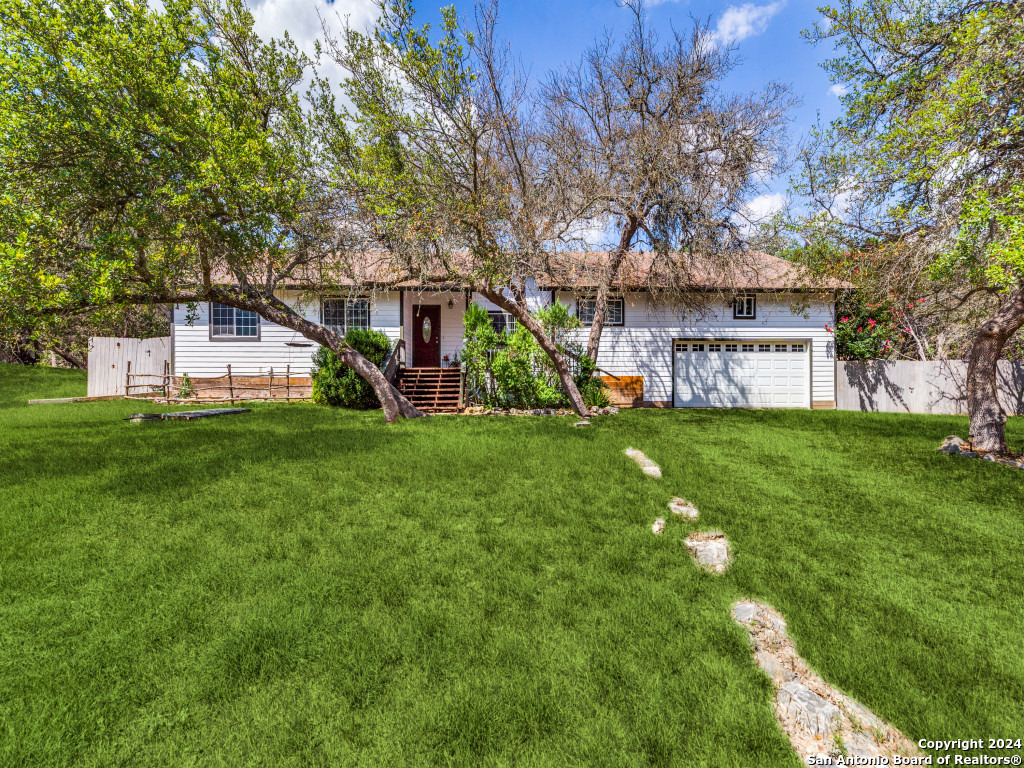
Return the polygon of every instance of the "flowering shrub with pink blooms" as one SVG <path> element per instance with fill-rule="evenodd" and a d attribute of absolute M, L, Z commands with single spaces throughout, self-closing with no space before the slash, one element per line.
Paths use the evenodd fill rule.
<path fill-rule="evenodd" d="M 845 312 L 841 311 L 835 326 L 827 325 L 826 329 L 835 334 L 837 357 L 847 360 L 884 358 L 889 356 L 901 336 L 901 331 L 897 326 L 890 311 L 877 305 L 865 305 L 855 309 L 847 308 Z"/>

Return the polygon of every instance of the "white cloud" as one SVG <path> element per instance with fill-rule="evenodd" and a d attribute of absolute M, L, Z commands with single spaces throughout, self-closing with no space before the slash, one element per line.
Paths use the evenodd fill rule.
<path fill-rule="evenodd" d="M 773 216 L 786 208 L 789 203 L 787 196 L 781 193 L 764 193 L 747 202 L 734 219 L 743 235 L 748 237 L 760 225 L 766 223 Z"/>
<path fill-rule="evenodd" d="M 770 19 L 780 11 L 785 5 L 785 0 L 779 0 L 767 5 L 756 5 L 750 2 L 739 6 L 729 6 L 719 19 L 712 35 L 713 39 L 719 44 L 726 45 L 737 43 L 747 38 L 763 33 L 766 29 Z"/>
<path fill-rule="evenodd" d="M 831 94 L 837 97 L 841 97 L 849 93 L 849 89 L 846 85 L 840 84 L 833 84 L 829 90 Z"/>
<path fill-rule="evenodd" d="M 265 40 L 272 38 L 282 38 L 286 30 L 300 50 L 313 57 L 315 41 L 323 39 L 321 16 L 339 37 L 346 21 L 357 29 L 365 28 L 376 19 L 377 9 L 371 0 L 275 0 L 249 0 L 248 7 L 254 18 L 254 29 Z M 325 55 L 320 62 L 320 75 L 328 77 L 335 89 L 345 73 Z"/>
<path fill-rule="evenodd" d="M 753 221 L 759 221 L 764 220 L 781 211 L 786 207 L 788 200 L 785 194 L 779 193 L 766 193 L 756 197 L 748 203 L 745 208 L 746 215 Z"/>

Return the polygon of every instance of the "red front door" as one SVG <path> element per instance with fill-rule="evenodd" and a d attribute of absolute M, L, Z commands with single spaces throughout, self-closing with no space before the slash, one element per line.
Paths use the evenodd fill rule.
<path fill-rule="evenodd" d="M 413 367 L 440 367 L 440 317 L 441 307 L 437 305 L 415 306 L 413 312 Z"/>

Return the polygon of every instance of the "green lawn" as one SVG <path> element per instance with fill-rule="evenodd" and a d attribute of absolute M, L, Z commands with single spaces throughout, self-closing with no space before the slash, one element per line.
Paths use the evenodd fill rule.
<path fill-rule="evenodd" d="M 741 595 L 766 600 L 784 613 L 801 653 L 827 678 L 916 739 L 1024 737 L 1024 472 L 934 453 L 943 436 L 967 430 L 965 418 L 778 411 L 635 411 L 598 419 L 586 430 L 561 417 L 439 417 L 385 427 L 379 414 L 346 412 L 302 404 L 254 406 L 252 414 L 193 422 L 130 424 L 122 419 L 142 406 L 121 401 L 27 407 L 26 399 L 84 394 L 81 373 L 0 366 L 0 766 L 432 766 L 800 765 L 773 717 L 771 684 L 759 671 L 728 608 Z M 736 560 L 725 576 L 708 575 L 693 566 L 682 541 L 696 527 L 726 532 Z M 642 449 L 663 468 L 664 480 L 646 479 L 622 453 L 628 445 Z M 702 519 L 692 525 L 667 514 L 666 502 L 677 493 L 697 503 Z M 1012 449 L 1024 449 L 1024 418 L 1008 425 Z M 660 538 L 649 531 L 657 516 L 671 518 Z"/>

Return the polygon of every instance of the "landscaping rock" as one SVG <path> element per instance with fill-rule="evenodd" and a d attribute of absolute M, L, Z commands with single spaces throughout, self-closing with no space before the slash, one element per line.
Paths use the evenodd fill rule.
<path fill-rule="evenodd" d="M 775 714 L 780 724 L 802 761 L 819 765 L 840 764 L 837 743 L 848 756 L 884 758 L 892 765 L 892 755 L 919 756 L 921 751 L 901 733 L 884 722 L 865 707 L 829 685 L 816 674 L 797 653 L 792 641 L 786 634 L 786 623 L 780 614 L 764 604 L 746 600 L 735 603 L 732 609 L 733 617 L 747 629 L 756 664 L 769 676 L 777 690 Z"/>
<path fill-rule="evenodd" d="M 627 448 L 625 454 L 635 462 L 640 467 L 644 474 L 656 479 L 660 479 L 662 475 L 659 467 L 642 452 L 633 448 Z"/>
<path fill-rule="evenodd" d="M 743 624 L 749 624 L 761 618 L 761 611 L 758 605 L 752 602 L 739 602 L 734 605 L 732 610 L 734 619 Z"/>
<path fill-rule="evenodd" d="M 576 422 L 572 425 L 575 427 L 586 427 L 590 426 L 589 422 L 585 421 L 578 421 L 580 422 Z"/>
<path fill-rule="evenodd" d="M 665 527 L 665 522 L 663 518 L 657 518 L 652 527 L 652 532 L 656 535 L 660 535 L 664 531 Z"/>
<path fill-rule="evenodd" d="M 729 547 L 728 542 L 724 535 L 719 532 L 703 532 L 693 534 L 685 540 L 686 545 L 697 564 L 703 568 L 714 573 L 723 573 L 729 565 Z"/>
<path fill-rule="evenodd" d="M 778 705 L 785 716 L 800 725 L 811 735 L 824 737 L 832 733 L 840 717 L 840 709 L 800 683 L 791 680 L 780 687 L 777 697 Z"/>
<path fill-rule="evenodd" d="M 937 451 L 953 455 L 958 455 L 963 451 L 965 446 L 969 449 L 969 443 L 955 435 L 949 435 L 941 444 Z"/>
<path fill-rule="evenodd" d="M 863 733 L 852 733 L 842 738 L 842 743 L 848 757 L 867 758 L 879 758 L 885 756 L 885 751 L 868 736 Z"/>
<path fill-rule="evenodd" d="M 867 729 L 884 734 L 888 731 L 889 727 L 885 722 L 866 707 L 858 702 L 841 694 L 836 698 L 836 702 L 849 718 L 855 729 Z"/>
<path fill-rule="evenodd" d="M 755 655 L 755 660 L 758 665 L 773 681 L 777 685 L 795 679 L 796 674 L 787 668 L 777 656 L 765 650 L 758 650 Z"/>
<path fill-rule="evenodd" d="M 696 507 L 689 502 L 679 497 L 674 497 L 669 503 L 669 508 L 673 513 L 687 518 L 693 520 L 697 519 L 699 513 Z"/>
<path fill-rule="evenodd" d="M 960 451 L 959 456 L 967 458 L 976 458 L 979 456 L 978 452 L 972 451 Z"/>

